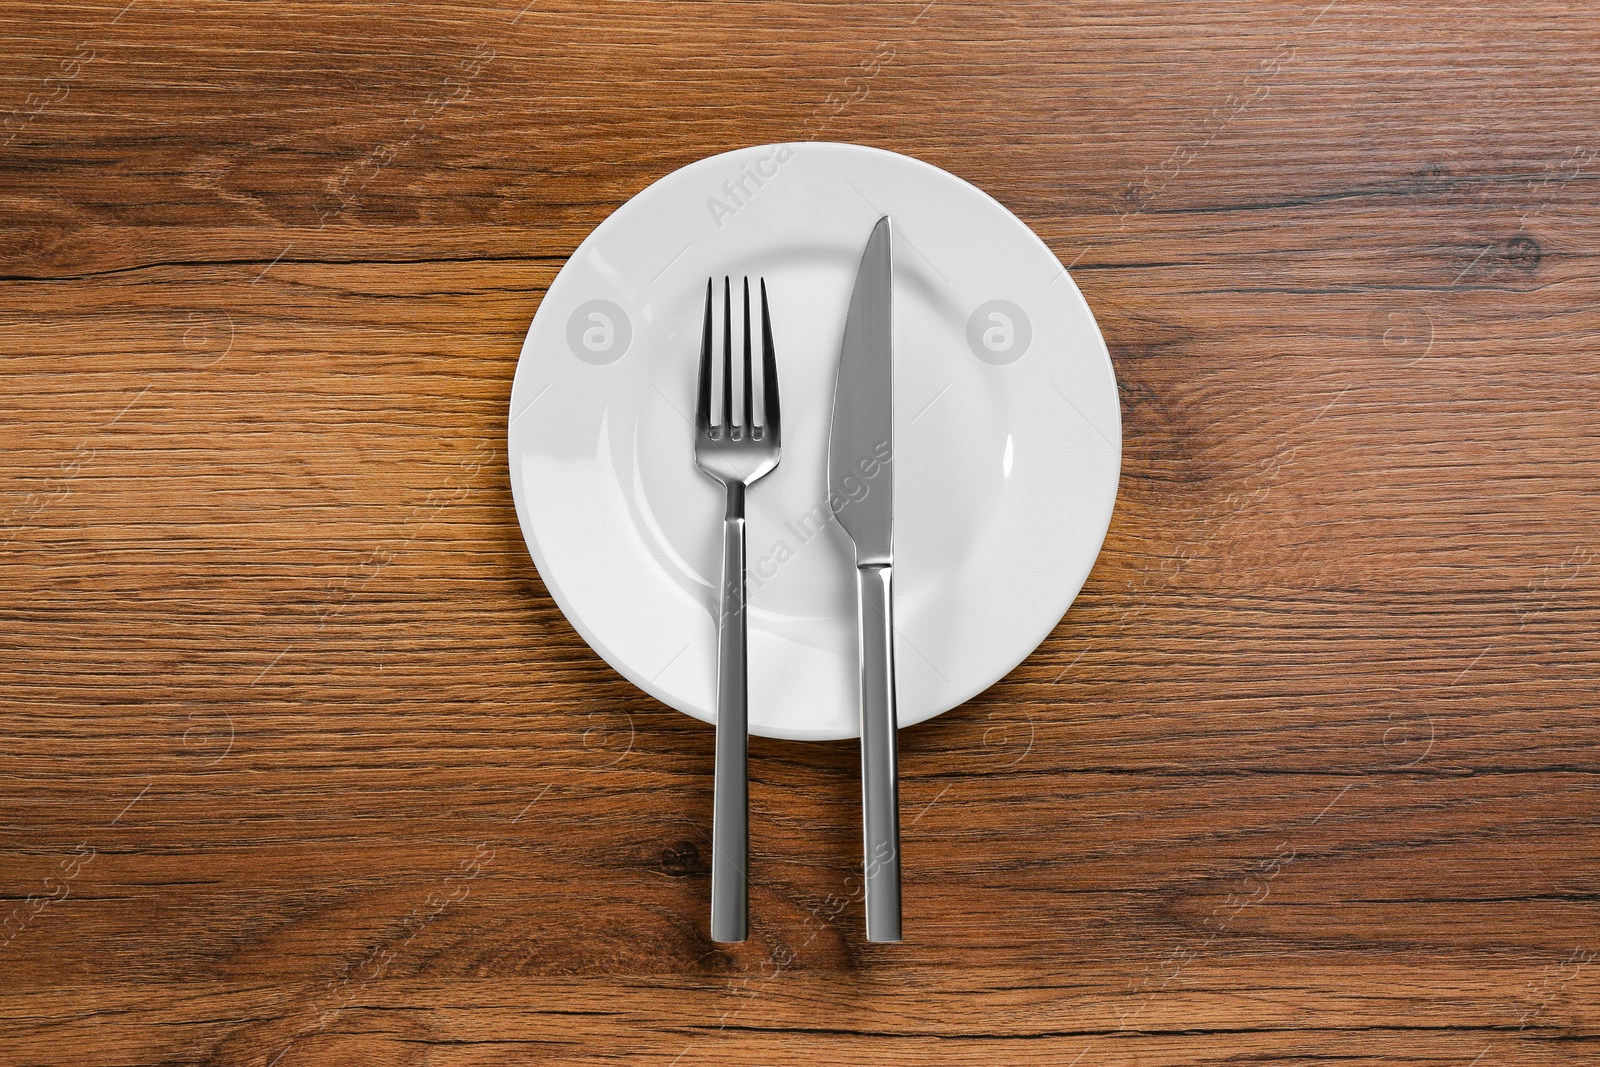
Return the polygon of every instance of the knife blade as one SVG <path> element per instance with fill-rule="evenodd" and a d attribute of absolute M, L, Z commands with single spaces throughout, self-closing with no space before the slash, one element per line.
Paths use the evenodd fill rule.
<path fill-rule="evenodd" d="M 846 319 L 835 391 L 828 457 L 829 506 L 856 546 L 857 611 L 860 688 L 865 911 L 868 941 L 901 941 L 901 914 L 896 713 L 892 592 L 893 474 L 892 343 L 892 225 L 889 215 L 877 220 L 862 256 Z"/>

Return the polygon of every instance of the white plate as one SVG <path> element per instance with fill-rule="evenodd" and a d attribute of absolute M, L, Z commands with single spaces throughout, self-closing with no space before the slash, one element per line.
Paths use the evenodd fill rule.
<path fill-rule="evenodd" d="M 785 427 L 780 466 L 748 491 L 750 727 L 757 735 L 838 740 L 858 735 L 857 663 L 852 544 L 828 513 L 825 465 L 833 383 L 853 276 L 874 221 L 887 212 L 895 223 L 895 600 L 900 724 L 916 724 L 964 702 L 1007 674 L 1052 631 L 1088 575 L 1109 525 L 1119 476 L 1121 427 L 1117 390 L 1107 351 L 1088 307 L 1057 258 L 1019 219 L 977 188 L 931 165 L 890 152 L 842 143 L 757 146 L 697 161 L 653 183 L 597 227 L 562 269 L 539 308 L 522 349 L 509 408 L 509 461 L 518 518 L 539 573 L 574 628 L 617 671 L 658 700 L 707 722 L 714 719 L 715 615 L 723 491 L 693 466 L 691 421 L 703 299 L 708 276 L 765 277 L 771 299 Z"/>

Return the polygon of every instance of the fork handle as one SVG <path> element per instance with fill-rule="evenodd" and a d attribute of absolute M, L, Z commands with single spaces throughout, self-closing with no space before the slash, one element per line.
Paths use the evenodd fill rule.
<path fill-rule="evenodd" d="M 723 560 L 718 631 L 711 906 L 711 937 L 715 942 L 742 942 L 748 938 L 748 798 L 747 749 L 748 741 L 745 590 L 746 537 L 745 526 L 745 486 L 737 482 L 727 483 L 727 504 L 723 527 Z"/>
<path fill-rule="evenodd" d="M 897 732 L 898 728 L 893 645 L 892 568 L 884 563 L 857 566 L 859 654 L 861 711 L 861 747 L 866 931 L 868 942 L 901 942 L 901 894 Z"/>

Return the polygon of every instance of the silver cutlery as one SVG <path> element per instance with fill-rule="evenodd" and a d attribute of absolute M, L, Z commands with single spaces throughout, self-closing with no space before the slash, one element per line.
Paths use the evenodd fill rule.
<path fill-rule="evenodd" d="M 892 590 L 892 550 L 893 422 L 891 377 L 892 355 L 892 258 L 890 217 L 884 216 L 875 224 L 860 263 L 847 315 L 835 391 L 828 459 L 829 499 L 834 515 L 855 544 L 860 685 L 865 912 L 868 942 L 901 941 L 901 912 L 896 711 Z"/>
<path fill-rule="evenodd" d="M 723 484 L 726 490 L 717 657 L 711 917 L 711 938 L 717 942 L 742 942 L 748 937 L 748 750 L 745 489 L 776 467 L 780 457 L 779 389 L 765 281 L 760 282 L 762 400 L 760 423 L 756 422 L 753 395 L 751 293 L 748 278 L 743 282 L 742 421 L 735 422 L 732 295 L 730 279 L 724 277 L 720 421 L 712 423 L 714 323 L 712 279 L 707 281 L 695 420 L 695 463 L 702 472 Z"/>

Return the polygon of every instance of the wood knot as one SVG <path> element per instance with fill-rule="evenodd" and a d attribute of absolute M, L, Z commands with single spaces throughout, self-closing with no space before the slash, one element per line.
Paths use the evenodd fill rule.
<path fill-rule="evenodd" d="M 1450 173 L 1447 167 L 1442 163 L 1434 162 L 1426 165 L 1411 174 L 1409 178 L 1409 183 L 1415 192 L 1430 192 L 1444 185 L 1450 177 Z"/>
<path fill-rule="evenodd" d="M 690 841 L 682 840 L 665 847 L 662 852 L 660 864 L 663 871 L 674 878 L 707 873 L 698 845 Z"/>
<path fill-rule="evenodd" d="M 1511 267 L 1530 273 L 1537 269 L 1542 259 L 1542 248 L 1536 239 L 1527 235 L 1517 235 L 1507 241 L 1502 251 L 1502 258 Z"/>

